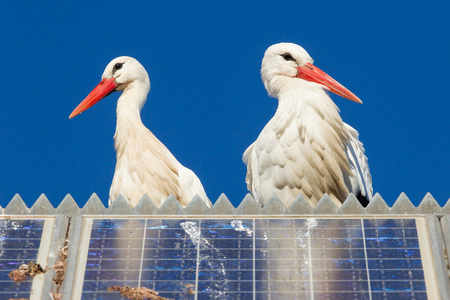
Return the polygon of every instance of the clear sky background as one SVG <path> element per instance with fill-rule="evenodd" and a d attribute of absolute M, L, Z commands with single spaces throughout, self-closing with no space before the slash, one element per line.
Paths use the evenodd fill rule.
<path fill-rule="evenodd" d="M 345 122 L 358 129 L 369 160 L 374 188 L 391 206 L 402 191 L 417 205 L 429 191 L 442 206 L 450 198 L 450 127 L 449 74 L 450 24 L 449 1 L 296 1 L 188 1 L 73 1 L 65 5 L 58 1 L 8 1 L 0 11 L 0 102 L 0 205 L 4 207 L 17 192 L 30 207 L 43 192 L 56 207 L 69 192 L 81 207 L 95 191 L 106 206 L 116 160 L 113 145 L 116 118 L 115 109 L 119 93 L 115 93 L 71 121 L 67 117 L 99 81 L 107 62 L 118 56 L 127 55 L 137 58 L 148 71 L 152 86 L 148 100 L 141 113 L 144 124 L 166 145 L 179 161 L 197 174 L 213 202 L 224 192 L 236 207 L 247 193 L 245 178 L 246 168 L 241 159 L 243 152 L 257 137 L 276 110 L 277 100 L 268 97 L 260 78 L 260 65 L 265 49 L 276 42 L 292 42 L 303 46 L 314 59 L 316 65 L 347 87 L 363 101 L 362 105 L 332 95 Z"/>

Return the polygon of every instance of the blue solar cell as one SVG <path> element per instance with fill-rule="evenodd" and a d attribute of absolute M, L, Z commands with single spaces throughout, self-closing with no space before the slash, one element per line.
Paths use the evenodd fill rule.
<path fill-rule="evenodd" d="M 144 229 L 135 229 L 137 228 L 129 229 L 128 228 L 122 229 L 124 228 L 118 229 L 112 229 L 107 229 L 102 230 L 98 229 L 94 230 L 92 232 L 91 238 L 94 239 L 115 239 L 113 238 L 120 239 L 142 239 L 144 233 Z"/>
<path fill-rule="evenodd" d="M 1 228 L 0 231 L 1 241 L 6 244 L 4 245 L 9 245 L 9 243 L 12 243 L 18 239 L 26 239 L 24 240 L 33 239 L 40 239 L 40 238 L 42 234 L 42 229 L 37 229 L 39 230 L 24 228 L 20 227 L 20 225 L 19 221 L 16 221 L 12 223 L 15 223 L 14 228 Z M 12 226 L 10 225 L 0 225 L 1 226 Z M 14 240 L 10 240 L 10 238 L 14 238 Z M 41 224 L 36 224 L 39 225 Z"/>
<path fill-rule="evenodd" d="M 416 227 L 416 220 L 413 218 L 400 218 L 398 219 L 365 219 L 363 220 L 364 224 L 364 227 L 367 228 L 375 227 L 379 229 L 386 228 L 392 228 L 390 227 L 399 228 L 411 228 L 415 229 Z"/>
<path fill-rule="evenodd" d="M 141 259 L 120 259 L 102 258 L 101 260 L 97 258 L 92 258 L 94 259 L 88 259 L 86 263 L 86 270 L 93 269 L 117 269 L 121 268 L 130 269 L 139 269 L 141 265 Z"/>
<path fill-rule="evenodd" d="M 104 269 L 100 270 L 86 270 L 85 275 L 85 280 L 94 281 L 99 279 L 100 278 L 104 278 L 105 276 L 112 280 L 123 280 L 130 279 L 132 278 L 137 280 L 138 279 L 140 274 L 140 270 L 139 269 L 135 270 L 119 269 L 113 270 L 115 269 Z"/>
<path fill-rule="evenodd" d="M 372 296 L 372 300 L 379 300 L 384 299 L 389 300 L 406 299 L 404 300 L 415 299 L 420 300 L 424 299 L 428 299 L 426 292 L 402 292 L 392 291 L 388 293 L 384 292 L 373 292 L 371 296 Z"/>
<path fill-rule="evenodd" d="M 422 270 L 387 270 L 381 269 L 383 270 L 371 270 L 369 271 L 371 279 L 374 280 L 401 280 L 407 278 L 411 280 L 424 280 L 424 275 Z"/>
<path fill-rule="evenodd" d="M 142 280 L 146 281 L 165 280 L 174 281 L 195 280 L 196 274 L 195 270 L 188 271 L 186 270 L 166 270 L 160 269 L 158 270 L 154 270 L 142 271 Z"/>
<path fill-rule="evenodd" d="M 380 238 L 366 238 L 366 247 L 369 248 L 391 248 L 389 249 L 396 248 L 419 248 L 419 242 L 417 238 L 410 238 L 406 239 L 404 238 L 400 239 L 392 238 L 388 239 Z"/>
<path fill-rule="evenodd" d="M 377 291 L 405 291 L 409 292 L 414 291 L 425 291 L 426 289 L 425 282 L 422 280 L 395 280 L 377 281 L 375 280 L 371 282 L 371 286 L 372 290 Z"/>
<path fill-rule="evenodd" d="M 127 239 L 127 244 L 118 244 L 115 238 L 106 238 L 92 239 L 90 242 L 89 248 L 92 249 L 113 248 L 119 246 L 121 246 L 127 248 L 138 248 L 142 247 L 142 237 L 138 239 L 131 239 L 133 238 Z"/>
<path fill-rule="evenodd" d="M 350 270 L 342 269 L 325 269 L 321 270 L 312 270 L 312 277 L 315 278 L 333 278 L 341 280 L 352 281 L 357 281 L 362 280 L 367 281 L 368 277 L 367 270 L 363 269 L 348 269 Z M 372 275 L 371 278 L 372 280 Z"/>
<path fill-rule="evenodd" d="M 188 249 L 174 249 L 176 250 L 170 249 L 145 249 L 144 252 L 144 257 L 148 257 L 156 259 L 165 259 L 178 258 L 193 259 L 197 257 L 197 251 L 196 249 L 192 249 L 186 248 Z M 140 253 L 137 255 L 139 256 L 142 254 Z"/>
<path fill-rule="evenodd" d="M 393 238 L 397 237 L 410 238 L 417 238 L 417 232 L 415 228 L 405 228 L 407 229 L 402 228 L 400 229 L 390 228 L 372 229 L 366 228 L 365 230 L 365 234 L 367 238 L 374 237 Z"/>
<path fill-rule="evenodd" d="M 401 249 L 383 248 L 381 249 L 367 249 L 367 257 L 370 258 L 393 258 L 391 259 L 398 258 L 415 258 L 420 259 L 420 249 L 407 249 L 409 248 Z"/>
<path fill-rule="evenodd" d="M 83 293 L 87 297 L 102 297 L 109 286 L 127 284 L 152 288 L 165 297 L 193 299 L 187 291 L 186 285 L 198 293 L 198 299 L 206 299 L 216 296 L 239 298 L 253 297 L 254 293 L 258 299 L 282 299 L 307 298 L 313 295 L 317 298 L 347 299 L 351 298 L 366 299 L 380 297 L 398 299 L 404 295 L 427 296 L 415 219 L 331 219 L 269 218 L 241 219 L 167 219 L 149 218 L 145 219 L 124 219 L 94 220 L 89 244 Z"/>
<path fill-rule="evenodd" d="M 22 219 L 0 219 L 0 299 L 25 298 L 29 298 L 31 293 L 32 279 L 28 276 L 25 281 L 16 284 L 8 275 L 11 271 L 18 269 L 22 264 L 27 264 L 31 261 L 36 262 L 38 256 L 45 219 L 39 219 L 30 220 Z"/>
<path fill-rule="evenodd" d="M 94 259 L 97 258 L 101 259 L 104 257 L 109 259 L 113 259 L 130 258 L 140 257 L 141 255 L 142 250 L 141 249 L 137 249 L 109 248 L 105 248 L 103 249 L 93 249 L 89 250 L 88 257 L 86 258 L 90 259 Z"/>
<path fill-rule="evenodd" d="M 216 228 L 212 229 L 208 229 L 201 233 L 205 234 L 202 236 L 207 239 L 231 239 L 240 238 L 245 239 L 245 238 L 249 239 L 253 238 L 250 236 L 245 232 L 238 232 L 237 233 L 235 229 L 219 229 Z"/>
<path fill-rule="evenodd" d="M 132 228 L 130 229 L 139 228 L 143 228 L 145 223 L 145 220 L 141 219 L 95 219 L 93 222 L 92 227 L 93 229 L 97 228 L 104 229 L 125 229 Z"/>
<path fill-rule="evenodd" d="M 309 243 L 313 246 L 321 248 L 338 248 L 342 249 L 357 248 L 361 249 L 364 248 L 364 241 L 361 236 L 361 238 L 340 238 L 342 239 L 334 238 L 325 238 L 313 240 Z"/>
<path fill-rule="evenodd" d="M 0 238 L 0 242 L 2 249 L 27 249 L 25 248 L 32 249 L 38 249 L 40 245 L 40 238 L 32 238 L 34 239 L 28 238 L 8 238 L 5 236 L 1 237 Z M 9 232 L 10 236 L 11 236 L 15 233 L 13 233 Z"/>
<path fill-rule="evenodd" d="M 369 269 L 373 270 L 374 269 L 401 269 L 412 270 L 414 269 L 423 270 L 422 264 L 422 260 L 412 259 L 383 259 L 379 258 L 381 259 L 369 259 L 367 260 Z"/>
<path fill-rule="evenodd" d="M 92 296 L 104 293 L 102 294 L 109 294 L 108 288 L 112 286 L 138 286 L 140 282 L 137 278 L 136 280 L 130 279 L 124 279 L 110 280 L 106 281 L 99 278 L 95 280 L 85 280 L 83 285 L 83 289 L 85 292 L 83 296 L 84 299 L 99 299 Z"/>
<path fill-rule="evenodd" d="M 239 239 L 210 239 L 209 241 L 212 246 L 216 249 L 252 249 L 253 247 L 253 240 L 251 239 L 241 239 L 237 238 Z"/>
<path fill-rule="evenodd" d="M 368 281 L 356 281 L 334 280 L 315 280 L 313 283 L 313 287 L 314 291 L 321 292 L 327 291 L 328 292 L 332 292 L 365 291 L 369 292 Z"/>
<path fill-rule="evenodd" d="M 0 284 L 0 297 L 4 297 L 7 299 L 9 299 L 5 297 L 14 297 L 15 293 L 19 293 L 23 295 L 28 295 L 28 298 L 29 297 L 31 290 L 32 280 L 28 280 L 21 282 L 17 284 L 15 282 L 11 280 L 5 281 L 1 281 Z"/>
<path fill-rule="evenodd" d="M 189 260 L 191 259 L 170 259 L 162 260 L 152 259 L 150 260 L 144 259 L 142 265 L 142 269 L 145 270 L 158 270 L 162 269 L 165 270 L 169 270 L 178 269 L 187 271 L 190 270 L 196 270 L 197 266 L 197 260 L 195 259 Z"/>
<path fill-rule="evenodd" d="M 322 260 L 313 260 L 311 264 L 312 268 L 315 269 L 361 269 L 365 270 L 366 268 L 366 259 L 324 259 Z"/>

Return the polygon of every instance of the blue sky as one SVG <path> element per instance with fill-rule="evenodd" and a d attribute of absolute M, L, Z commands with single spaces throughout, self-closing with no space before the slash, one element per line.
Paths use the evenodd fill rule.
<path fill-rule="evenodd" d="M 241 159 L 242 153 L 257 137 L 276 110 L 277 100 L 268 97 L 260 78 L 260 63 L 267 46 L 280 42 L 292 42 L 303 46 L 315 60 L 315 64 L 355 93 L 365 103 L 360 105 L 333 95 L 345 122 L 358 129 L 369 160 L 374 188 L 391 205 L 403 191 L 416 206 L 428 191 L 444 206 L 450 196 L 450 121 L 450 103 L 448 94 L 450 34 L 449 3 L 445 1 L 412 1 L 406 2 L 366 1 L 266 1 L 186 2 L 114 1 L 102 2 L 80 1 L 64 4 L 55 1 L 9 2 L 3 5 L 0 14 L 1 63 L 0 158 L 0 205 L 4 207 L 17 192 L 30 207 L 43 192 L 55 206 L 69 193 L 82 206 L 95 191 L 106 205 L 115 165 L 113 142 L 117 93 L 103 100 L 81 115 L 69 121 L 68 116 L 98 82 L 107 63 L 117 56 L 127 55 L 137 58 L 149 72 L 152 87 L 148 100 L 141 113 L 144 124 L 166 145 L 182 164 L 192 169 L 199 176 L 212 202 L 223 192 L 236 206 L 248 192 L 244 181 L 246 169 Z"/>

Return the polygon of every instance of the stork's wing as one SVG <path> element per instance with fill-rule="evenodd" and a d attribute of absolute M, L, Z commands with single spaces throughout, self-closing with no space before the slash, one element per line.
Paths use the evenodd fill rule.
<path fill-rule="evenodd" d="M 249 191 L 250 191 L 257 204 L 261 207 L 262 205 L 261 201 L 258 196 L 257 189 L 258 191 L 259 181 L 259 177 L 253 178 L 252 174 L 258 174 L 257 165 L 257 159 L 256 154 L 254 150 L 254 147 L 255 143 L 252 143 L 246 150 L 243 155 L 243 160 L 244 162 L 247 166 L 247 172 L 245 182 L 246 180 L 248 192 Z"/>
<path fill-rule="evenodd" d="M 359 133 L 353 128 L 344 122 L 344 127 L 349 133 L 349 138 L 345 143 L 347 148 L 346 151 L 347 156 L 350 163 L 350 168 L 354 176 L 346 179 L 346 184 L 350 192 L 354 194 L 365 207 L 372 198 L 373 189 L 372 184 L 372 178 L 369 169 L 368 162 L 363 145 L 359 140 Z"/>
<path fill-rule="evenodd" d="M 186 200 L 190 202 L 195 195 L 199 195 L 205 203 L 208 208 L 212 208 L 212 203 L 208 197 L 201 182 L 194 172 L 180 164 L 179 164 L 178 168 L 179 172 L 179 180 L 180 186 L 182 190 L 186 195 L 187 199 Z"/>

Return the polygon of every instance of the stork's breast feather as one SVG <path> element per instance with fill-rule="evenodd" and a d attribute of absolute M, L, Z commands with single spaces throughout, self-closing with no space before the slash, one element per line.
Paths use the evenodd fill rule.
<path fill-rule="evenodd" d="M 264 204 L 274 192 L 287 204 L 297 197 L 299 191 L 310 200 L 311 205 L 315 205 L 320 199 L 324 193 L 328 193 L 333 199 L 341 199 L 347 197 L 348 189 L 344 181 L 343 174 L 350 174 L 344 141 L 346 137 L 345 132 L 340 129 L 338 121 L 343 122 L 340 118 L 330 123 L 328 119 L 318 114 L 312 114 L 302 120 L 289 118 L 292 122 L 286 122 L 287 119 L 281 119 L 281 123 L 276 123 L 278 119 L 274 117 L 265 127 L 256 141 L 246 152 L 243 157 L 248 160 L 247 179 L 248 185 L 261 199 Z M 280 130 L 281 124 L 289 124 L 286 128 Z M 254 183 L 258 182 L 258 186 Z"/>

